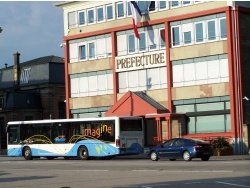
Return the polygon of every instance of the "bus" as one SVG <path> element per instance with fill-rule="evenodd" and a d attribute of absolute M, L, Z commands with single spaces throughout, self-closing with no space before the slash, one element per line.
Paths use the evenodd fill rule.
<path fill-rule="evenodd" d="M 7 127 L 7 156 L 22 156 L 27 160 L 31 160 L 34 158 L 44 157 L 48 159 L 52 159 L 60 157 L 64 157 L 65 160 L 76 156 L 78 159 L 85 160 L 98 157 L 102 159 L 110 159 L 118 155 L 130 155 L 143 153 L 143 121 L 142 117 L 99 117 L 97 118 L 60 119 L 25 121 L 16 121 L 8 122 Z"/>

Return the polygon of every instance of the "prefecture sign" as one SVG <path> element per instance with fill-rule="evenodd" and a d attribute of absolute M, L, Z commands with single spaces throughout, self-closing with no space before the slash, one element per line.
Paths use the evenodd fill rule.
<path fill-rule="evenodd" d="M 125 56 L 116 57 L 115 60 L 116 68 L 116 72 L 119 72 L 128 71 L 141 69 L 159 67 L 166 66 L 166 54 L 165 50 L 161 50 L 163 51 L 157 51 L 145 53 L 136 54 Z"/>

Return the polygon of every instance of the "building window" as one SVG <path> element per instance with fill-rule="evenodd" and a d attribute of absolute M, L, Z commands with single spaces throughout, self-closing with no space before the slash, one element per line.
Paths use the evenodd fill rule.
<path fill-rule="evenodd" d="M 159 9 L 166 9 L 166 1 L 159 1 Z"/>
<path fill-rule="evenodd" d="M 208 34 L 207 38 L 208 36 L 208 41 L 212 41 L 216 40 L 216 33 L 215 20 L 209 20 L 211 21 L 207 21 L 207 36 Z"/>
<path fill-rule="evenodd" d="M 160 35 L 159 33 L 160 39 L 160 48 L 165 48 L 165 29 L 160 29 L 159 32 L 160 30 Z"/>
<path fill-rule="evenodd" d="M 180 44 L 180 27 L 178 26 L 174 27 L 172 27 L 172 34 L 173 38 L 172 36 L 172 42 L 173 46 L 179 46 Z"/>
<path fill-rule="evenodd" d="M 73 78 L 70 78 L 70 87 L 71 96 L 72 98 L 79 97 L 94 96 L 98 95 L 111 94 L 113 93 L 113 75 L 111 70 L 108 70 L 104 71 L 90 72 L 91 77 L 86 74 L 79 74 L 73 75 L 72 74 Z"/>
<path fill-rule="evenodd" d="M 187 31 L 189 32 L 185 32 L 183 33 L 184 37 L 183 35 L 184 39 L 184 44 L 191 44 L 192 40 L 191 42 L 191 31 Z"/>
<path fill-rule="evenodd" d="M 199 85 L 215 83 L 224 83 L 229 81 L 228 62 L 227 56 L 224 54 L 225 55 L 214 56 L 210 56 L 184 60 L 172 61 L 173 68 L 173 87 L 179 87 L 195 85 Z"/>
<path fill-rule="evenodd" d="M 226 39 L 227 35 L 226 26 L 226 19 L 225 17 L 213 19 L 211 20 L 206 20 L 206 17 L 198 17 L 200 18 L 195 18 L 200 20 L 202 21 L 196 22 L 192 22 L 192 20 L 181 20 L 174 22 L 170 23 L 171 27 L 171 35 L 172 47 L 176 47 L 186 45 L 188 45 L 206 42 L 217 41 L 221 40 Z M 219 14 L 217 15 L 212 15 L 213 17 L 218 16 L 216 17 L 222 16 Z"/>
<path fill-rule="evenodd" d="M 89 58 L 90 59 L 96 58 L 95 57 L 95 44 L 96 43 L 92 42 L 88 44 L 88 48 L 89 52 L 88 50 L 89 54 L 88 52 Z"/>
<path fill-rule="evenodd" d="M 76 27 L 76 12 L 69 12 L 68 15 L 68 27 L 69 29 L 72 28 Z"/>
<path fill-rule="evenodd" d="M 127 16 L 131 16 L 132 15 L 131 4 L 130 2 L 127 2 Z"/>
<path fill-rule="evenodd" d="M 79 47 L 80 55 L 80 60 L 86 60 L 87 56 L 86 58 L 86 45 L 83 45 Z"/>
<path fill-rule="evenodd" d="M 204 35 L 203 31 L 204 33 L 203 27 L 203 23 L 201 22 L 199 23 L 195 23 L 195 42 L 198 43 L 205 41 L 204 40 Z"/>
<path fill-rule="evenodd" d="M 156 3 L 155 1 L 151 1 L 149 8 L 149 11 L 152 12 L 156 10 L 155 2 Z"/>
<path fill-rule="evenodd" d="M 88 15 L 88 24 L 91 24 L 95 22 L 95 18 L 94 9 L 89 9 L 88 11 L 87 9 Z"/>
<path fill-rule="evenodd" d="M 123 18 L 125 15 L 124 11 L 125 13 L 124 8 L 124 3 L 122 2 L 118 3 L 117 4 L 117 17 L 119 18 Z"/>
<path fill-rule="evenodd" d="M 79 17 L 79 25 L 85 25 L 86 23 L 86 18 L 85 11 L 81 11 L 81 13 L 80 11 L 78 15 Z"/>
<path fill-rule="evenodd" d="M 204 133 L 225 132 L 230 132 L 231 130 L 230 110 L 227 106 L 228 101 L 220 101 L 226 96 L 218 98 L 218 97 L 211 98 L 207 98 L 214 102 L 195 103 L 191 104 L 185 105 L 186 100 L 182 101 L 182 105 L 175 105 L 176 113 L 185 113 L 188 117 L 188 134 L 200 134 Z M 190 100 L 197 101 L 193 99 L 192 99 Z M 174 103 L 177 102 L 176 100 Z"/>
<path fill-rule="evenodd" d="M 180 4 L 179 1 L 170 1 L 171 8 L 174 8 L 179 7 Z"/>
<path fill-rule="evenodd" d="M 220 38 L 223 39 L 227 38 L 226 27 L 226 20 L 227 19 L 223 18 L 219 20 L 220 26 Z"/>
<path fill-rule="evenodd" d="M 27 84 L 29 81 L 30 72 L 31 68 L 27 68 L 29 69 L 24 69 L 22 70 L 20 84 Z"/>
<path fill-rule="evenodd" d="M 139 36 L 140 34 L 139 47 L 139 51 L 145 51 L 146 49 L 146 38 L 145 33 L 140 33 Z"/>
<path fill-rule="evenodd" d="M 113 8 L 112 3 L 111 5 L 107 5 L 106 8 L 107 21 L 108 20 L 114 19 L 113 18 Z"/>
<path fill-rule="evenodd" d="M 183 3 L 184 7 L 186 5 L 190 5 L 191 3 L 191 1 L 183 1 L 182 5 Z"/>
<path fill-rule="evenodd" d="M 119 89 L 119 93 L 122 93 L 130 90 L 131 91 L 135 91 L 152 90 L 156 89 L 167 88 L 167 79 L 166 68 L 164 67 L 159 67 L 157 68 L 145 69 L 133 71 L 125 72 L 119 72 L 118 75 Z"/>
<path fill-rule="evenodd" d="M 104 21 L 104 7 L 103 6 L 101 7 L 97 7 L 97 22 L 101 22 Z"/>
<path fill-rule="evenodd" d="M 128 49 L 129 47 L 128 52 L 130 53 L 134 53 L 135 51 L 135 38 L 134 34 L 130 35 L 128 37 Z"/>
<path fill-rule="evenodd" d="M 4 107 L 4 98 L 2 97 L 0 97 L 0 109 L 1 111 Z"/>

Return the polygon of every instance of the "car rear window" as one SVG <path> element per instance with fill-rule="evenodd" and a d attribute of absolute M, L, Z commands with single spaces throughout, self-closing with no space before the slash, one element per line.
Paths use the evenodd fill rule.
<path fill-rule="evenodd" d="M 205 141 L 196 139 L 190 139 L 188 140 L 192 143 L 201 144 L 207 143 Z"/>

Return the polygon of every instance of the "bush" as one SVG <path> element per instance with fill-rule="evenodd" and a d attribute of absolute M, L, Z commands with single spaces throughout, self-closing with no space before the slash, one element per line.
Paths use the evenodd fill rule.
<path fill-rule="evenodd" d="M 218 138 L 212 141 L 212 146 L 215 151 L 219 152 L 226 151 L 226 150 L 230 152 L 228 153 L 233 153 L 233 149 L 229 142 L 223 137 L 218 137 Z"/>

